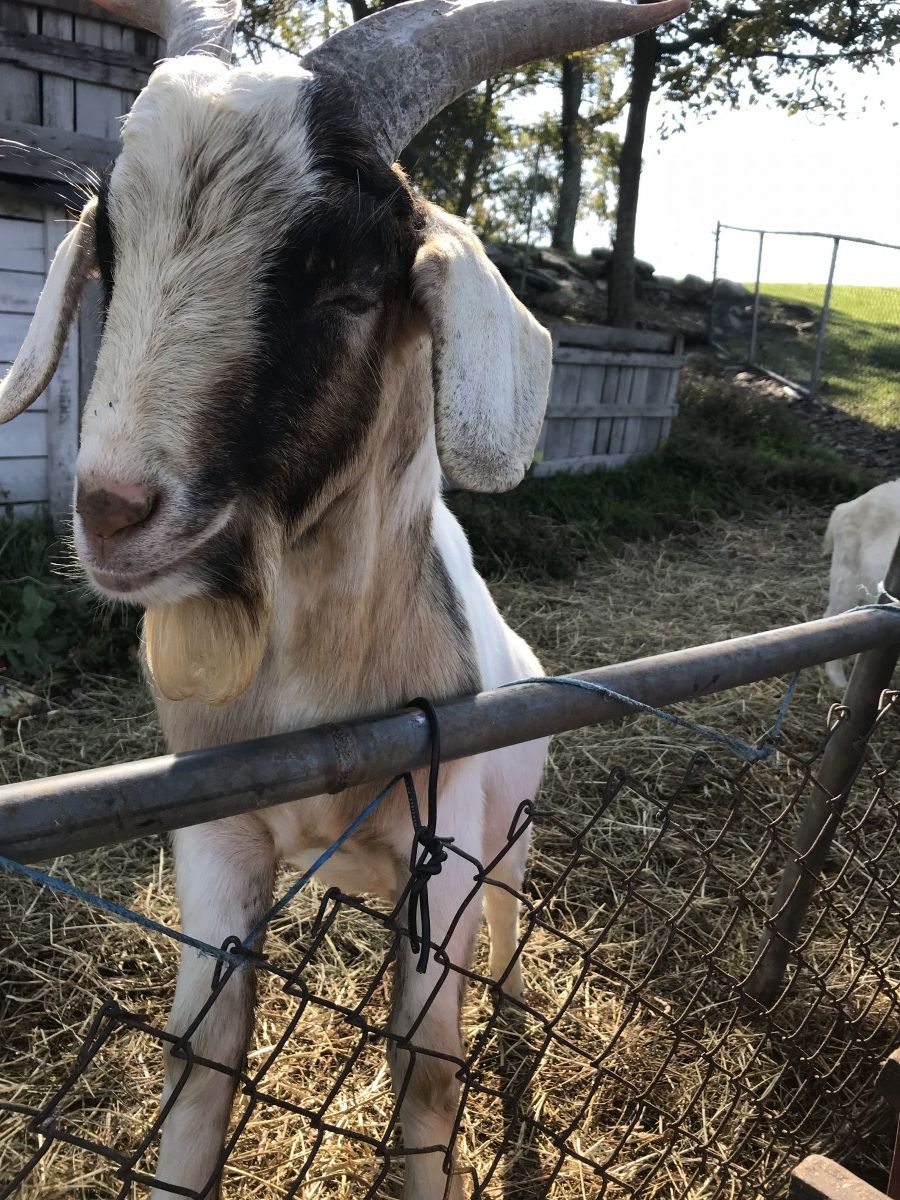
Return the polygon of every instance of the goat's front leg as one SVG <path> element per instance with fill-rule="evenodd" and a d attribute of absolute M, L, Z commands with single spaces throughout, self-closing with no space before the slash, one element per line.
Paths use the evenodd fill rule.
<path fill-rule="evenodd" d="M 394 1036 L 409 1040 L 410 1050 L 392 1040 L 389 1053 L 395 1090 L 399 1098 L 405 1160 L 404 1200 L 463 1200 L 462 1178 L 445 1174 L 445 1161 L 450 1151 L 459 1107 L 458 1064 L 438 1055 L 460 1060 L 464 1057 L 460 1029 L 460 1014 L 464 977 L 437 964 L 431 951 L 426 974 L 416 972 L 417 957 L 404 937 L 400 945 L 391 1027 Z M 444 946 L 450 963 L 468 968 L 481 915 L 481 892 L 466 902 L 475 885 L 476 867 L 450 851 L 440 873 L 428 882 L 432 942 Z M 476 857 L 480 858 L 483 795 L 480 771 L 474 762 L 456 765 L 440 796 L 437 832 Z M 431 1146 L 444 1147 L 443 1151 L 425 1154 L 407 1152 Z"/>
<path fill-rule="evenodd" d="M 252 818 L 236 818 L 176 832 L 174 839 L 176 877 L 184 933 L 218 947 L 232 934 L 242 940 L 253 930 L 271 902 L 274 868 L 272 842 Z M 199 1196 L 212 1200 L 220 1194 L 217 1165 L 232 1107 L 235 1085 L 231 1076 L 195 1064 L 165 1048 L 165 1079 L 162 1103 L 166 1105 L 178 1091 L 163 1123 L 160 1153 L 151 1200 L 173 1200 L 165 1184 L 191 1189 Z M 236 1070 L 242 1065 L 251 1031 L 255 992 L 254 975 L 248 967 L 235 970 L 189 1041 L 192 1054 Z M 210 996 L 216 961 L 186 946 L 182 952 L 175 997 L 166 1031 L 180 1037 L 189 1029 Z"/>

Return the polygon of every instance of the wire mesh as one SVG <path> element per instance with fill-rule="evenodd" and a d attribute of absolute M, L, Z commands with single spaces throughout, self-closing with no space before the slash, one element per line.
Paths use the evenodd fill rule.
<path fill-rule="evenodd" d="M 823 1150 L 855 1168 L 886 1162 L 887 1146 L 875 1136 L 885 1115 L 873 1092 L 878 1063 L 896 1046 L 900 1002 L 900 698 L 887 692 L 780 996 L 766 1008 L 747 995 L 746 979 L 826 743 L 847 714 L 833 710 L 820 733 L 788 720 L 776 757 L 737 766 L 718 748 L 673 758 L 659 770 L 594 767 L 574 781 L 566 811 L 541 809 L 524 797 L 498 857 L 483 865 L 457 840 L 445 848 L 471 879 L 466 905 L 479 905 L 482 892 L 511 894 L 502 864 L 534 834 L 517 950 L 527 990 L 518 998 L 489 976 L 484 936 L 471 962 L 447 958 L 447 936 L 432 942 L 444 988 L 465 989 L 462 1053 L 447 1055 L 414 1031 L 400 1039 L 391 1022 L 390 982 L 407 942 L 407 893 L 389 906 L 331 889 L 314 904 L 281 914 L 258 967 L 261 1023 L 246 1062 L 238 1070 L 197 1056 L 189 1029 L 179 1040 L 162 1028 L 171 972 L 151 933 L 123 926 L 116 954 L 106 949 L 110 992 L 131 1002 L 90 995 L 93 1017 L 75 1057 L 60 1054 L 71 1032 L 48 1022 L 28 981 L 43 974 L 41 964 L 17 964 L 12 946 L 7 992 L 18 1020 L 7 1020 L 7 1093 L 0 1104 L 0 1196 L 26 1200 L 139 1195 L 154 1177 L 157 1135 L 168 1110 L 152 1114 L 163 1051 L 175 1050 L 184 1071 L 222 1071 L 235 1081 L 236 1103 L 221 1161 L 224 1196 L 397 1197 L 412 1150 L 404 1148 L 399 1117 L 411 1072 L 392 1090 L 384 1051 L 401 1043 L 435 1078 L 453 1076 L 452 1143 L 439 1147 L 460 1193 L 474 1197 L 745 1198 L 783 1195 L 791 1167 L 809 1151 Z M 208 960 L 212 1012 L 238 967 Z M 20 917 L 26 923 L 45 898 L 23 884 Z M 53 1064 L 43 1078 L 31 1068 L 36 1055 Z M 78 1009 L 79 976 L 73 970 L 68 984 Z M 176 1185 L 160 1195 L 199 1195 Z"/>
<path fill-rule="evenodd" d="M 818 391 L 841 408 L 871 418 L 874 407 L 879 425 L 894 425 L 900 396 L 897 382 L 900 359 L 900 248 L 814 234 L 765 232 L 759 261 L 760 231 L 720 227 L 717 262 L 718 281 L 711 297 L 710 327 L 713 337 L 733 362 L 765 368 L 808 390 Z M 838 241 L 822 346 L 818 345 L 835 242 Z M 755 334 L 753 315 L 757 261 L 761 284 Z"/>

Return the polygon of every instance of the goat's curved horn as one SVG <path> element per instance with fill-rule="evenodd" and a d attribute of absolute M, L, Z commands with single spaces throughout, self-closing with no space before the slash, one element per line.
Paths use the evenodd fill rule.
<path fill-rule="evenodd" d="M 369 16 L 334 35 L 302 60 L 309 70 L 338 77 L 357 92 L 360 111 L 374 132 L 380 150 L 391 162 L 435 114 L 482 80 L 541 58 L 556 57 L 640 33 L 687 11 L 689 0 L 671 0 L 635 5 L 604 0 L 410 0 Z"/>
<path fill-rule="evenodd" d="M 229 62 L 240 0 L 93 0 L 96 4 L 114 15 L 157 34 L 165 40 L 169 57 L 193 53 L 208 53 Z"/>

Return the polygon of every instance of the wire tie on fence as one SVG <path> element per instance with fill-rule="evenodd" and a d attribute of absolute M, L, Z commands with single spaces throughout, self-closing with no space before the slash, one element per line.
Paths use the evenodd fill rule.
<path fill-rule="evenodd" d="M 254 951 L 235 935 L 230 935 L 223 942 L 220 948 L 221 955 L 235 956 L 246 961 L 246 966 L 255 965 L 265 961 L 265 955 Z M 213 991 L 217 990 L 221 982 L 223 970 L 228 966 L 230 970 L 234 969 L 231 963 L 226 961 L 224 957 L 218 957 L 215 963 L 211 987 Z"/>
<path fill-rule="evenodd" d="M 780 706 L 774 724 L 763 736 L 758 745 L 753 745 L 733 735 L 714 730 L 662 709 L 654 707 L 602 684 L 570 676 L 538 676 L 514 681 L 500 686 L 509 687 L 524 684 L 543 684 L 574 687 L 593 692 L 684 729 L 691 731 L 708 740 L 724 746 L 741 759 L 748 762 L 764 761 L 773 754 L 796 687 L 798 675 L 792 677 Z"/>
<path fill-rule="evenodd" d="M 437 835 L 437 797 L 440 763 L 440 728 L 436 710 L 429 700 L 417 697 L 404 707 L 421 709 L 426 718 L 430 733 L 431 753 L 429 770 L 426 821 L 423 826 L 420 818 L 418 800 L 411 772 L 404 773 L 404 778 L 414 833 L 411 850 L 410 866 L 411 882 L 409 895 L 408 926 L 411 949 L 420 956 L 415 970 L 422 975 L 427 971 L 431 938 L 430 914 L 427 885 L 430 879 L 438 874 L 447 858 L 446 841 Z M 423 848 L 417 862 L 417 847 Z"/>
<path fill-rule="evenodd" d="M 886 588 L 884 578 L 879 583 L 877 587 L 878 607 L 884 607 L 885 603 L 890 605 L 897 606 L 900 610 L 900 600 L 889 592 Z"/>

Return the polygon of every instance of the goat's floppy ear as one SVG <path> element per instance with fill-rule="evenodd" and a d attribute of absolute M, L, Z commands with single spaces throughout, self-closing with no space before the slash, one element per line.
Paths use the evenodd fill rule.
<path fill-rule="evenodd" d="M 0 423 L 10 420 L 30 405 L 47 387 L 59 362 L 70 324 L 77 310 L 86 281 L 96 268 L 95 224 L 96 200 L 87 205 L 77 223 L 60 244 L 54 257 L 25 341 L 8 373 L 0 385 Z"/>
<path fill-rule="evenodd" d="M 508 490 L 519 482 L 530 465 L 544 415 L 551 371 L 551 337 L 513 294 L 487 256 L 475 235 L 460 221 L 428 205 L 429 224 L 413 267 L 414 292 L 428 319 L 432 334 L 436 440 L 442 467 L 449 480 L 469 490 L 488 492 Z"/>

